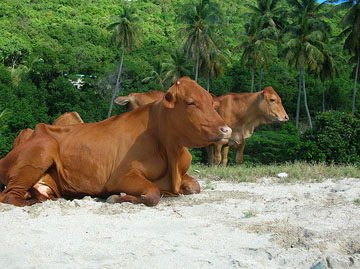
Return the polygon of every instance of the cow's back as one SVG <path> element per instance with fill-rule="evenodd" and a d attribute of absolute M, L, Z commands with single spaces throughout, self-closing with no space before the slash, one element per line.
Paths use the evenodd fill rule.
<path fill-rule="evenodd" d="M 228 126 L 232 128 L 235 128 L 244 123 L 246 114 L 249 112 L 248 109 L 250 104 L 254 102 L 253 94 L 249 93 L 229 93 L 218 97 L 220 104 L 218 112 Z"/>

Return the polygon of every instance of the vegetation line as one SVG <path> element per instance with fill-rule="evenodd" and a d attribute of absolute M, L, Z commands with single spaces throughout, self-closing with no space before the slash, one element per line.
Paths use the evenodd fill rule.
<path fill-rule="evenodd" d="M 346 178 L 360 178 L 360 167 L 352 165 L 327 165 L 323 163 L 311 164 L 304 162 L 297 162 L 293 163 L 249 166 L 245 165 L 240 166 L 216 167 L 211 167 L 203 165 L 195 164 L 192 165 L 189 171 L 190 174 L 198 178 L 206 180 L 209 186 L 211 180 L 224 180 L 236 182 L 258 182 L 265 178 L 277 178 L 276 182 L 282 183 L 293 182 L 321 182 L 329 178 L 339 180 Z M 285 173 L 289 176 L 281 178 L 277 175 L 280 173 Z"/>

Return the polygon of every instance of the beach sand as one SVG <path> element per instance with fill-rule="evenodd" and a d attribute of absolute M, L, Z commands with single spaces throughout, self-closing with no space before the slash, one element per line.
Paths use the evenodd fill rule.
<path fill-rule="evenodd" d="M 71 201 L 60 199 L 22 208 L 0 203 L 0 268 L 312 268 L 360 268 L 360 206 L 353 202 L 360 197 L 360 179 L 349 178 L 340 180 L 329 179 L 320 183 L 278 183 L 276 178 L 265 178 L 256 183 L 235 183 L 224 181 L 214 181 L 209 183 L 204 179 L 199 179 L 202 189 L 200 194 L 161 199 L 157 206 L 151 207 L 126 203 L 120 204 L 111 204 L 99 199 L 87 197 Z"/>

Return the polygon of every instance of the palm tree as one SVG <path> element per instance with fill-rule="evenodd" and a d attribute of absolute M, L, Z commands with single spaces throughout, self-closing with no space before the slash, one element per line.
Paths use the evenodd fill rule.
<path fill-rule="evenodd" d="M 318 12 L 322 5 L 317 4 L 316 0 L 288 0 L 289 4 L 294 7 L 292 15 L 296 19 L 288 28 L 284 37 L 285 43 L 285 47 L 283 51 L 285 58 L 288 59 L 290 65 L 293 65 L 299 68 L 299 85 L 296 116 L 296 127 L 298 127 L 299 123 L 300 100 L 301 96 L 301 86 L 304 94 L 304 103 L 310 129 L 312 127 L 311 116 L 307 104 L 305 76 L 305 67 L 311 71 L 316 71 L 319 67 L 320 64 L 324 62 L 324 56 L 323 52 L 326 45 L 324 42 L 326 39 L 326 33 L 328 30 L 328 26 L 323 21 L 318 18 Z"/>
<path fill-rule="evenodd" d="M 140 37 L 140 33 L 138 24 L 139 20 L 135 13 L 136 10 L 128 6 L 124 6 L 121 14 L 113 19 L 113 23 L 111 23 L 108 27 L 109 30 L 114 30 L 113 40 L 114 40 L 116 46 L 121 48 L 121 57 L 118 74 L 117 76 L 115 89 L 114 89 L 108 113 L 108 119 L 111 115 L 113 103 L 115 98 L 119 91 L 120 78 L 122 71 L 125 49 L 130 53 L 132 49 L 132 47 L 138 43 Z"/>
<path fill-rule="evenodd" d="M 355 63 L 354 78 L 355 76 L 354 83 L 352 103 L 352 114 L 356 113 L 355 112 L 355 108 L 356 94 L 357 82 L 359 74 L 360 56 L 360 0 L 351 0 L 341 1 L 337 0 L 329 2 L 342 2 L 340 5 L 336 6 L 335 10 L 344 9 L 348 9 L 348 10 L 340 22 L 340 26 L 344 29 L 339 36 L 340 39 L 345 38 L 343 49 L 354 55 L 350 61 Z"/>
<path fill-rule="evenodd" d="M 180 44 L 180 48 L 186 48 L 187 54 L 195 60 L 195 82 L 198 78 L 200 59 L 200 55 L 208 55 L 211 48 L 217 48 L 217 45 L 215 41 L 220 39 L 216 31 L 221 28 L 223 19 L 221 11 L 217 4 L 209 0 L 196 0 L 196 2 L 184 5 L 184 11 L 177 17 L 177 21 L 184 24 L 184 26 L 178 30 L 180 35 L 186 35 L 184 39 Z"/>
<path fill-rule="evenodd" d="M 216 77 L 217 77 L 224 74 L 225 70 L 225 68 L 224 64 L 228 63 L 229 62 L 227 58 L 219 51 L 215 50 L 213 50 L 209 53 L 207 58 L 203 58 L 203 60 L 200 67 L 201 71 L 206 75 L 207 79 L 207 88 L 206 86 L 207 91 L 210 91 L 210 82 L 211 76 Z"/>
<path fill-rule="evenodd" d="M 332 54 L 329 49 L 327 49 L 323 51 L 324 56 L 324 60 L 319 66 L 319 73 L 320 79 L 322 83 L 322 111 L 325 112 L 325 80 L 328 79 L 332 79 L 333 77 L 338 75 L 338 70 L 333 57 Z"/>
<path fill-rule="evenodd" d="M 191 64 L 188 60 L 184 52 L 180 50 L 176 50 L 174 54 L 170 54 L 169 58 L 164 59 L 164 66 L 165 72 L 164 85 L 169 86 L 176 82 L 177 80 L 183 76 L 188 76 L 190 73 L 191 68 Z"/>
<path fill-rule="evenodd" d="M 153 66 L 153 70 L 151 72 L 150 70 L 149 76 L 143 79 L 142 82 L 144 83 L 148 83 L 152 81 L 159 84 L 163 90 L 164 88 L 164 64 L 161 60 L 157 60 Z"/>
<path fill-rule="evenodd" d="M 252 16 L 254 15 L 258 17 L 261 17 L 263 26 L 265 28 L 272 28 L 277 31 L 283 29 L 285 25 L 285 14 L 286 12 L 284 7 L 282 6 L 278 6 L 280 1 L 281 0 L 257 0 L 257 5 L 247 4 L 251 11 L 249 14 Z"/>
<path fill-rule="evenodd" d="M 268 37 L 273 30 L 269 28 L 263 28 L 263 22 L 261 17 L 256 16 L 252 16 L 249 21 L 245 25 L 245 35 L 240 35 L 239 37 L 242 41 L 238 48 L 244 49 L 241 60 L 245 61 L 247 65 L 251 68 L 252 79 L 251 80 L 251 92 L 253 92 L 254 84 L 254 74 L 255 68 L 260 67 L 260 74 L 261 76 L 259 85 L 261 85 L 262 73 L 262 68 L 266 67 L 271 55 L 269 51 L 268 46 L 270 40 Z"/>
<path fill-rule="evenodd" d="M 267 45 L 269 45 L 265 43 L 270 43 L 273 39 L 275 42 L 278 38 L 280 31 L 284 27 L 285 23 L 285 9 L 278 6 L 280 0 L 257 0 L 256 5 L 248 4 L 246 5 L 250 8 L 251 12 L 247 14 L 253 17 L 257 17 L 260 21 L 259 22 L 259 26 L 261 27 L 262 35 L 262 39 L 266 39 L 261 44 L 266 47 L 262 48 L 262 52 L 267 52 L 263 55 L 266 56 L 259 59 L 260 63 L 259 65 L 260 69 L 259 88 L 257 89 L 261 90 L 261 86 L 263 73 L 263 69 L 267 66 L 268 59 L 271 59 L 271 55 L 268 51 Z"/>

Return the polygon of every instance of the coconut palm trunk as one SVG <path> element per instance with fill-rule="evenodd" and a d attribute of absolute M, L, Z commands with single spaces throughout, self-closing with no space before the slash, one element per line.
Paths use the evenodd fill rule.
<path fill-rule="evenodd" d="M 254 84 L 254 69 L 255 69 L 253 64 L 251 72 L 252 79 L 251 80 L 251 92 L 253 92 Z"/>
<path fill-rule="evenodd" d="M 357 82 L 359 69 L 360 59 L 360 53 L 358 53 L 357 61 L 357 65 L 356 70 L 354 84 L 353 94 L 352 107 L 352 113 L 354 116 L 355 110 L 356 93 Z"/>
<path fill-rule="evenodd" d="M 261 89 L 262 82 L 263 68 L 260 68 L 260 73 L 259 86 L 258 91 L 262 90 Z"/>
<path fill-rule="evenodd" d="M 309 128 L 312 129 L 312 122 L 310 113 L 308 107 L 307 102 L 307 98 L 305 84 L 305 78 L 304 69 L 302 65 L 301 69 L 302 68 L 303 84 L 304 99 L 304 103 L 306 112 L 308 118 Z"/>
<path fill-rule="evenodd" d="M 299 125 L 299 115 L 300 111 L 301 97 L 301 80 L 302 74 L 301 69 L 300 67 L 299 74 L 299 79 L 298 96 L 297 100 L 296 115 L 296 126 L 298 129 Z"/>
<path fill-rule="evenodd" d="M 325 81 L 322 81 L 322 111 L 325 112 Z"/>
<path fill-rule="evenodd" d="M 123 63 L 125 50 L 125 41 L 124 39 L 123 44 L 121 58 L 118 75 L 117 74 L 116 84 L 112 97 L 108 113 L 108 118 L 110 118 L 112 111 L 113 103 L 115 98 L 119 91 L 120 79 L 120 75 L 121 77 Z"/>
<path fill-rule="evenodd" d="M 196 66 L 195 75 L 195 79 L 196 83 L 198 81 L 198 77 L 199 63 L 199 52 L 198 48 L 196 48 L 197 52 L 196 50 Z"/>
<path fill-rule="evenodd" d="M 210 70 L 208 70 L 207 79 L 207 90 L 209 93 L 210 85 Z"/>

